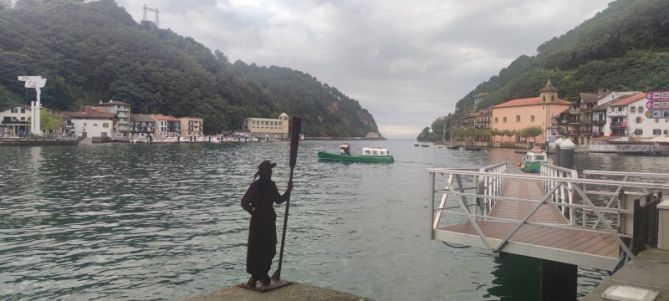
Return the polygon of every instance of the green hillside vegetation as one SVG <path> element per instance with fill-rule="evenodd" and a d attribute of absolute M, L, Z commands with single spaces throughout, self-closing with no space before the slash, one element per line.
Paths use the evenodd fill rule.
<path fill-rule="evenodd" d="M 221 51 L 212 51 L 191 38 L 180 36 L 169 30 L 158 29 L 152 22 L 136 23 L 129 14 L 112 0 L 85 3 L 74 0 L 19 0 L 13 8 L 0 7 L 0 108 L 12 103 L 23 103 L 33 98 L 34 92 L 25 89 L 16 77 L 20 75 L 39 75 L 48 78 L 47 85 L 43 90 L 42 99 L 45 106 L 57 110 L 77 110 L 86 104 L 93 104 L 100 100 L 119 99 L 131 104 L 134 113 L 160 113 L 178 116 L 194 115 L 205 117 L 205 133 L 212 133 L 240 129 L 245 117 L 276 117 L 284 111 L 291 115 L 300 115 L 305 119 L 304 130 L 306 136 L 362 136 L 378 130 L 373 117 L 354 100 L 347 97 L 336 89 L 321 83 L 308 74 L 286 68 L 248 66 L 241 62 L 232 65 Z"/>
<path fill-rule="evenodd" d="M 499 74 L 480 84 L 456 104 L 456 111 L 450 123 L 460 118 L 464 113 L 473 109 L 480 109 L 516 98 L 537 96 L 540 89 L 549 78 L 560 91 L 560 97 L 567 100 L 574 100 L 580 92 L 592 92 L 600 89 L 619 90 L 635 90 L 644 91 L 669 88 L 669 3 L 665 0 L 618 0 L 609 4 L 608 8 L 562 36 L 553 38 L 538 47 L 536 56 L 520 56 L 506 68 L 502 69 Z M 440 137 L 444 124 L 449 124 L 449 118 L 442 117 L 433 122 L 432 127 L 435 137 Z M 488 93 L 478 108 L 474 108 L 474 96 L 483 92 Z"/>

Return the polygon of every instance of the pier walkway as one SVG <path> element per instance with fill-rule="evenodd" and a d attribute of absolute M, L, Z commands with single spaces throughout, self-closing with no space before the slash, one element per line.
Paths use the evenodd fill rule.
<path fill-rule="evenodd" d="M 633 257 L 629 243 L 632 237 L 633 199 L 647 199 L 661 197 L 660 191 L 667 188 L 665 175 L 642 174 L 661 181 L 628 182 L 631 173 L 622 181 L 580 178 L 575 170 L 544 164 L 540 175 L 506 173 L 506 162 L 478 169 L 430 169 L 432 213 L 431 227 L 432 239 L 483 248 L 495 253 L 504 253 L 520 255 L 569 264 L 589 267 L 612 271 L 621 264 Z M 435 194 L 442 196 L 437 205 Z M 442 184 L 443 189 L 436 189 L 438 184 Z M 600 174 L 591 170 L 591 176 Z"/>

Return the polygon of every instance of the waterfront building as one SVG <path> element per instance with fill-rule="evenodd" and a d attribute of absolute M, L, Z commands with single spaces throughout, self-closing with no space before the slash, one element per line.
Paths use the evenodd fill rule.
<path fill-rule="evenodd" d="M 197 117 L 179 117 L 180 125 L 180 135 L 183 137 L 199 137 L 203 136 L 203 118 Z"/>
<path fill-rule="evenodd" d="M 639 92 L 629 91 L 616 91 L 607 93 L 602 97 L 597 100 L 597 105 L 591 109 L 592 131 L 592 137 L 595 138 L 603 136 L 606 128 L 611 126 L 607 126 L 607 114 L 606 114 L 608 107 L 610 104 L 623 98 L 634 94 Z"/>
<path fill-rule="evenodd" d="M 116 120 L 117 122 L 116 114 L 112 113 L 99 111 L 94 109 L 89 109 L 82 112 L 66 112 L 62 113 L 65 119 L 66 132 L 67 132 L 76 137 L 87 138 L 101 138 L 110 137 L 115 134 Z"/>
<path fill-rule="evenodd" d="M 30 130 L 31 124 L 31 110 L 29 106 L 17 104 L 0 111 L 0 137 L 17 137 L 24 136 L 31 132 Z"/>
<path fill-rule="evenodd" d="M 252 136 L 256 137 L 267 138 L 287 138 L 289 131 L 289 116 L 285 113 L 281 113 L 277 119 L 265 118 L 246 118 L 244 122 L 244 130 L 249 132 Z"/>
<path fill-rule="evenodd" d="M 127 103 L 121 101 L 115 100 L 109 100 L 108 102 L 104 102 L 100 101 L 94 108 L 99 111 L 103 111 L 116 114 L 117 120 L 116 134 L 125 137 L 129 135 L 131 128 L 131 123 L 130 119 L 131 113 L 131 106 Z"/>
<path fill-rule="evenodd" d="M 180 136 L 180 120 L 171 115 L 155 114 L 150 115 L 155 121 L 155 134 L 157 138 L 176 137 Z"/>
<path fill-rule="evenodd" d="M 646 140 L 650 138 L 656 138 L 669 137 L 669 110 L 664 114 L 656 114 L 646 106 L 649 101 L 646 97 L 647 93 L 639 92 L 631 95 L 622 97 L 607 104 L 606 109 L 607 119 L 604 131 L 605 136 L 619 137 L 624 136 L 628 137 L 628 141 L 635 141 Z"/>
<path fill-rule="evenodd" d="M 150 114 L 132 114 L 130 119 L 131 121 L 130 136 L 133 138 L 143 137 L 147 137 L 151 136 L 155 134 L 156 120 L 154 120 Z"/>
<path fill-rule="evenodd" d="M 467 114 L 462 120 L 461 127 L 468 128 L 472 128 L 471 133 L 473 137 L 467 139 L 470 139 L 474 142 L 486 142 L 490 141 L 490 134 L 488 131 L 490 128 L 490 119 L 492 112 L 491 108 L 487 108 L 485 109 Z"/>
<path fill-rule="evenodd" d="M 601 90 L 596 93 L 579 93 L 579 97 L 572 104 L 569 110 L 562 112 L 556 119 L 559 134 L 563 137 L 569 137 L 576 145 L 584 145 L 588 144 L 593 136 L 593 109 L 597 106 L 598 100 L 609 94 L 610 93 Z"/>
<path fill-rule="evenodd" d="M 494 129 L 500 131 L 507 130 L 517 132 L 530 127 L 541 127 L 543 134 L 533 139 L 537 143 L 546 143 L 546 136 L 551 137 L 557 134 L 554 130 L 552 120 L 561 113 L 569 109 L 571 103 L 558 97 L 558 91 L 549 80 L 546 84 L 540 91 L 540 96 L 531 98 L 523 98 L 510 100 L 492 107 L 492 112 L 490 126 Z M 495 142 L 503 142 L 503 137 L 495 137 Z M 516 135 L 516 142 L 520 138 Z"/>

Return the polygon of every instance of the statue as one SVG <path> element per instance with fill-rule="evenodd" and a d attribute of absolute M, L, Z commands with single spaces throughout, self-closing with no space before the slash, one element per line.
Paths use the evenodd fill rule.
<path fill-rule="evenodd" d="M 274 203 L 280 204 L 289 200 L 292 189 L 292 178 L 288 183 L 287 190 L 281 195 L 279 193 L 275 182 L 271 180 L 272 172 L 272 168 L 277 165 L 265 159 L 258 167 L 258 170 L 254 177 L 254 181 L 250 186 L 242 198 L 241 203 L 242 208 L 251 215 L 248 239 L 248 244 L 246 264 L 246 270 L 251 276 L 245 286 L 255 290 L 258 280 L 262 286 L 261 290 L 269 289 L 272 283 L 268 274 L 274 257 L 276 253 L 277 236 L 276 235 L 276 214 L 273 207 Z"/>

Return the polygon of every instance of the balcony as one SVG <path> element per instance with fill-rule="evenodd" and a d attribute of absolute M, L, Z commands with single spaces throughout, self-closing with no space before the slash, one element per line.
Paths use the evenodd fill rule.
<path fill-rule="evenodd" d="M 604 125 L 606 122 L 606 120 L 600 120 L 594 119 L 596 120 L 592 120 L 592 124 L 597 125 Z"/>
<path fill-rule="evenodd" d="M 614 117 L 623 116 L 627 116 L 627 111 L 625 110 L 617 111 L 619 110 L 612 110 L 614 111 L 609 110 L 607 113 L 607 116 Z"/>
<path fill-rule="evenodd" d="M 624 122 L 619 122 L 617 123 L 613 123 L 611 124 L 611 128 L 626 128 L 626 123 Z"/>

